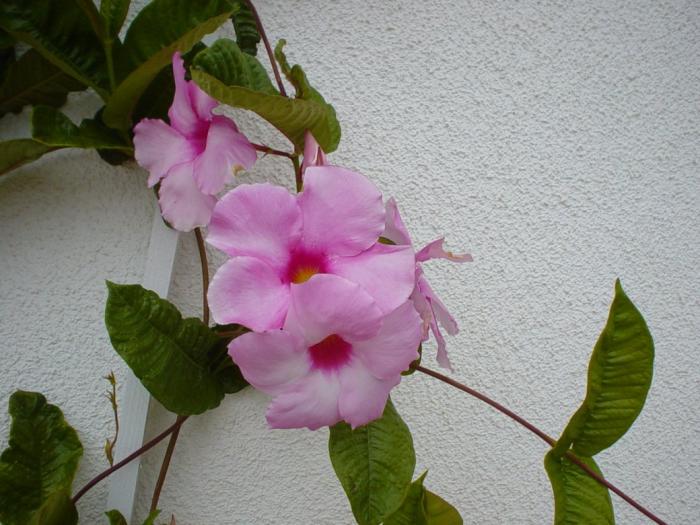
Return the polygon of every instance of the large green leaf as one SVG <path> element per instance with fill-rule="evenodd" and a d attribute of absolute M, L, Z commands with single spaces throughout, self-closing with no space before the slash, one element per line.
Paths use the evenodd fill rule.
<path fill-rule="evenodd" d="M 360 525 L 376 525 L 395 511 L 401 504 L 410 484 L 415 465 L 415 455 L 412 438 L 409 430 L 389 399 L 381 418 L 354 430 L 346 423 L 342 422 L 330 427 L 329 451 L 332 464 L 350 502 L 355 518 Z"/>
<path fill-rule="evenodd" d="M 200 70 L 192 70 L 192 77 L 202 89 L 218 100 L 231 106 L 253 111 L 269 122 L 292 141 L 298 151 L 303 150 L 305 130 L 310 130 L 325 152 L 334 151 L 337 147 L 340 138 L 329 124 L 330 113 L 328 107 L 310 100 L 292 99 L 277 95 L 268 94 L 237 86 L 228 86 L 210 74 Z"/>
<path fill-rule="evenodd" d="M 32 113 L 32 133 L 35 140 L 52 147 L 98 148 L 108 150 L 118 150 L 127 152 L 132 150 L 131 146 L 125 143 L 116 131 L 107 128 L 95 119 L 84 119 L 80 126 L 76 126 L 69 118 L 59 111 L 53 108 L 45 106 L 36 106 Z"/>
<path fill-rule="evenodd" d="M 254 16 L 247 4 L 242 0 L 234 0 L 234 4 L 238 8 L 231 17 L 236 37 L 236 42 L 242 51 L 255 57 L 257 53 L 257 46 L 261 39 Z"/>
<path fill-rule="evenodd" d="M 71 499 L 70 494 L 67 490 L 61 490 L 51 494 L 48 498 L 36 513 L 35 512 L 27 525 L 76 525 L 78 522 L 78 514 L 75 505 Z"/>
<path fill-rule="evenodd" d="M 272 95 L 279 95 L 273 86 L 265 69 L 255 57 L 243 52 L 236 43 L 229 39 L 219 39 L 212 46 L 201 52 L 196 56 L 193 62 L 194 66 L 210 74 L 228 86 L 237 86 Z"/>
<path fill-rule="evenodd" d="M 171 63 L 172 57 L 176 51 L 185 52 L 194 46 L 203 36 L 214 31 L 229 18 L 234 8 L 227 0 L 153 0 L 138 15 L 129 28 L 123 45 L 118 52 L 117 68 L 123 78 L 107 103 L 103 117 L 106 124 L 119 129 L 127 129 L 131 123 L 132 112 L 141 95 L 162 68 Z"/>
<path fill-rule="evenodd" d="M 100 5 L 100 13 L 103 20 L 106 34 L 107 37 L 116 38 L 118 35 L 126 18 L 131 0 L 101 0 Z"/>
<path fill-rule="evenodd" d="M 615 523 L 611 499 L 608 490 L 587 474 L 564 456 L 558 456 L 551 450 L 545 457 L 545 467 L 552 486 L 555 502 L 554 525 L 603 525 Z M 601 472 L 592 458 L 579 457 L 579 459 L 595 472 L 602 476 Z"/>
<path fill-rule="evenodd" d="M 46 523 L 57 523 L 48 521 L 48 517 L 57 514 L 71 515 L 59 493 L 69 493 L 73 479 L 83 452 L 82 446 L 75 431 L 65 420 L 61 411 L 57 406 L 49 404 L 44 396 L 33 392 L 17 391 L 10 397 L 9 412 L 12 418 L 8 446 L 0 457 L 0 522 L 6 525 L 27 525 L 35 513 L 46 518 Z"/>
<path fill-rule="evenodd" d="M 454 507 L 438 496 L 426 489 L 423 484 L 427 471 L 411 484 L 404 500 L 398 510 L 392 514 L 384 521 L 384 525 L 462 525 L 463 521 L 459 513 Z"/>
<path fill-rule="evenodd" d="M 212 368 L 210 357 L 212 350 L 221 340 L 200 320 L 193 318 L 184 319 L 174 306 L 154 293 L 138 285 L 120 285 L 108 282 L 109 293 L 106 307 L 105 318 L 108 332 L 113 346 L 153 396 L 167 409 L 181 415 L 199 414 L 220 404 L 225 392 L 224 386 Z"/>
<path fill-rule="evenodd" d="M 34 50 L 29 50 L 16 61 L 8 67 L 4 80 L 0 86 L 0 116 L 10 112 L 19 112 L 24 106 L 42 104 L 57 107 L 63 105 L 69 92 L 85 89 L 85 85 L 65 73 Z"/>
<path fill-rule="evenodd" d="M 55 147 L 51 147 L 41 143 L 33 139 L 14 139 L 0 142 L 0 176 L 22 165 L 37 159 L 43 155 L 56 149 Z"/>
<path fill-rule="evenodd" d="M 26 42 L 59 68 L 81 82 L 94 88 L 102 97 L 106 99 L 109 82 L 103 47 L 93 29 L 87 16 L 74 0 L 3 0 L 0 4 L 0 26 L 18 40 Z"/>
<path fill-rule="evenodd" d="M 589 364 L 587 393 L 582 405 L 570 420 L 555 448 L 556 454 L 562 454 L 573 442 L 573 450 L 577 455 L 592 456 L 612 445 L 623 436 L 633 423 L 642 409 L 652 380 L 654 352 L 652 337 L 642 316 L 624 292 L 618 279 L 615 285 L 615 296 L 610 311 L 607 323 L 596 344 Z"/>

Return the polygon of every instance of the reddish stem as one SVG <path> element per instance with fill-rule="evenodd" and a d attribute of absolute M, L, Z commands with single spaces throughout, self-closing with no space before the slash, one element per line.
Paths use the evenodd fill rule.
<path fill-rule="evenodd" d="M 285 88 L 274 56 L 273 51 L 263 27 L 260 17 L 251 0 L 244 0 L 246 5 L 249 7 L 253 16 L 267 52 L 280 93 L 283 96 L 287 96 Z"/>

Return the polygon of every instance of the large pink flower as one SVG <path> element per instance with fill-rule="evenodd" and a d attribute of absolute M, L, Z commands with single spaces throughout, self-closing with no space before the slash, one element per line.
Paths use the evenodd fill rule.
<path fill-rule="evenodd" d="M 440 238 L 428 244 L 416 253 L 415 280 L 415 288 L 410 297 L 423 320 L 423 341 L 427 340 L 430 331 L 432 332 L 437 344 L 437 360 L 439 365 L 445 368 L 452 369 L 446 350 L 446 341 L 440 330 L 441 325 L 449 335 L 456 335 L 459 330 L 456 321 L 430 286 L 424 274 L 420 263 L 437 258 L 443 258 L 457 263 L 472 261 L 471 254 L 454 254 L 443 249 L 444 238 Z M 386 221 L 383 236 L 398 245 L 405 245 L 412 246 L 412 241 L 398 211 L 397 203 L 391 197 L 386 204 Z"/>
<path fill-rule="evenodd" d="M 207 239 L 209 243 L 230 255 L 231 259 L 219 268 L 209 288 L 209 302 L 214 319 L 220 324 L 237 323 L 256 331 L 280 328 L 284 323 L 290 303 L 290 289 L 309 280 L 314 274 L 336 274 L 360 285 L 374 300 L 380 312 L 384 314 L 391 312 L 407 300 L 415 285 L 415 263 L 412 248 L 405 246 L 389 246 L 376 242 L 384 227 L 385 215 L 380 192 L 368 179 L 347 169 L 333 166 L 312 166 L 306 168 L 303 193 L 292 195 L 284 188 L 267 184 L 241 185 L 224 196 L 214 209 Z"/>
<path fill-rule="evenodd" d="M 391 389 L 400 382 L 401 374 L 418 356 L 417 350 L 421 337 L 420 319 L 411 302 L 407 301 L 385 316 L 377 302 L 357 284 L 336 275 L 314 275 L 308 282 L 292 287 L 290 310 L 283 329 L 244 334 L 230 342 L 229 352 L 247 380 L 255 387 L 275 397 L 267 412 L 267 420 L 272 428 L 292 428 L 307 427 L 313 430 L 343 420 L 355 427 L 365 424 L 381 416 Z"/>
<path fill-rule="evenodd" d="M 256 161 L 256 151 L 244 135 L 240 133 L 232 120 L 212 113 L 218 102 L 185 78 L 184 63 L 179 53 L 174 53 L 172 64 L 175 83 L 175 95 L 168 113 L 170 125 L 159 119 L 143 119 L 134 128 L 135 158 L 140 165 L 149 171 L 148 186 L 152 187 L 160 181 L 159 202 L 163 216 L 174 228 L 185 232 L 208 224 L 216 201 L 214 195 L 223 189 L 228 175 L 234 170 L 243 168 L 250 169 Z"/>

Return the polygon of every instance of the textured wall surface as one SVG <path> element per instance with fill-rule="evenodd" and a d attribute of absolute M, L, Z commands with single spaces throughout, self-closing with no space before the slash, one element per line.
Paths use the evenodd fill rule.
<path fill-rule="evenodd" d="M 459 266 L 436 261 L 425 267 L 433 285 L 461 323 L 462 333 L 448 341 L 456 377 L 500 401 L 556 436 L 583 398 L 589 354 L 606 319 L 616 276 L 645 316 L 656 341 L 655 377 L 647 404 L 631 431 L 597 461 L 607 476 L 671 523 L 698 523 L 700 407 L 700 284 L 699 163 L 700 125 L 700 4 L 692 1 L 492 2 L 436 1 L 338 2 L 261 0 L 257 3 L 271 39 L 287 38 L 290 59 L 303 65 L 314 85 L 336 106 L 344 137 L 330 161 L 365 172 L 386 194 L 395 196 L 418 245 L 445 234 L 450 248 L 472 252 L 476 262 Z M 73 151 L 48 157 L 0 180 L 0 302 L 1 308 L 0 399 L 4 404 L 14 388 L 37 389 L 62 406 L 87 448 L 76 486 L 104 468 L 101 447 L 113 426 L 101 376 L 111 369 L 123 377 L 124 369 L 110 348 L 101 321 L 105 279 L 137 282 L 143 269 L 153 202 L 138 168 L 111 169 L 93 153 Z M 268 398 L 250 390 L 226 399 L 218 410 L 189 421 L 183 429 L 160 504 L 182 524 L 352 524 L 352 514 L 327 458 L 327 431 L 267 431 L 263 414 Z M 413 375 L 394 394 L 396 405 L 413 432 L 420 471 L 430 469 L 427 485 L 457 507 L 469 524 L 544 523 L 552 520 L 552 498 L 541 460 L 546 450 L 541 441 L 479 402 L 428 377 Z M 170 298 L 189 315 L 200 314 L 199 264 L 192 234 L 182 237 Z M 242 180 L 293 184 L 289 164 L 275 158 L 264 158 Z M 137 515 L 145 516 L 163 450 L 160 446 L 144 458 Z M 287 147 L 265 123 L 240 113 L 233 113 L 243 130 L 257 141 Z M 86 523 L 100 523 L 107 484 L 86 495 L 79 508 Z M 146 433 L 155 435 L 173 419 L 154 401 Z M 641 515 L 613 496 L 619 524 L 647 523 Z M 1 137 L 23 134 L 27 114 L 0 120 Z M 72 115 L 89 114 L 96 100 L 83 95 L 71 98 Z M 427 366 L 435 366 L 431 345 L 425 351 Z M 8 419 L 0 410 L 4 441 Z M 212 266 L 224 260 L 211 250 Z"/>

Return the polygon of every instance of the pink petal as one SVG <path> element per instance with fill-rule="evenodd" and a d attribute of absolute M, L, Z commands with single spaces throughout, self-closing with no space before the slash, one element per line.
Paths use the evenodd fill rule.
<path fill-rule="evenodd" d="M 437 321 L 444 327 L 448 334 L 453 336 L 457 334 L 459 330 L 456 320 L 454 318 L 449 312 L 444 304 L 435 293 L 424 276 L 423 274 L 418 278 L 417 282 L 420 292 L 430 305 L 433 314 Z"/>
<path fill-rule="evenodd" d="M 338 405 L 341 418 L 350 424 L 352 428 L 364 425 L 380 417 L 384 410 L 391 389 L 399 384 L 401 378 L 399 374 L 386 379 L 378 379 L 371 374 L 360 361 L 356 361 L 342 369 L 339 376 L 341 387 Z"/>
<path fill-rule="evenodd" d="M 415 263 L 413 249 L 409 246 L 393 246 L 377 243 L 366 251 L 351 257 L 338 257 L 331 260 L 329 265 L 328 272 L 344 277 L 349 280 L 357 283 L 374 298 L 383 313 L 387 313 L 393 310 L 406 301 L 413 290 L 415 283 Z"/>
<path fill-rule="evenodd" d="M 379 333 L 369 340 L 358 342 L 353 345 L 354 352 L 372 374 L 379 379 L 391 379 L 409 368 L 410 363 L 419 357 L 418 348 L 422 338 L 421 319 L 411 301 L 407 301 L 394 311 L 385 317 Z"/>
<path fill-rule="evenodd" d="M 208 130 L 205 150 L 195 159 L 194 168 L 195 178 L 200 189 L 203 193 L 212 194 L 218 193 L 224 186 L 229 175 L 233 175 L 233 170 L 242 168 L 251 169 L 257 158 L 256 151 L 245 136 L 239 132 L 232 120 L 222 116 L 214 116 Z"/>
<path fill-rule="evenodd" d="M 436 359 L 438 363 L 441 367 L 445 368 L 451 371 L 453 370 L 446 350 L 446 341 L 439 328 L 437 323 L 434 319 L 430 325 L 431 330 L 435 338 L 437 345 L 437 350 Z"/>
<path fill-rule="evenodd" d="M 159 203 L 163 217 L 177 230 L 187 232 L 199 226 L 205 226 L 209 223 L 212 211 L 216 202 L 215 197 L 202 194 L 194 181 L 191 162 L 174 166 L 162 181 L 159 190 Z"/>
<path fill-rule="evenodd" d="M 289 287 L 282 283 L 276 270 L 260 259 L 252 257 L 234 257 L 222 265 L 216 273 L 210 285 L 208 294 L 209 304 L 214 320 L 220 324 L 237 323 L 256 331 L 270 330 L 282 327 L 289 303 Z"/>
<path fill-rule="evenodd" d="M 305 134 L 305 138 L 303 158 L 301 169 L 302 173 L 304 173 L 307 167 L 314 166 L 322 166 L 327 164 L 326 156 L 318 143 L 311 133 L 308 129 Z"/>
<path fill-rule="evenodd" d="M 149 171 L 148 187 L 154 186 L 160 179 L 164 177 L 170 169 L 179 164 L 193 160 L 197 154 L 197 148 L 179 132 L 161 120 L 153 119 L 142 119 L 134 128 L 134 155 L 138 164 Z"/>
<path fill-rule="evenodd" d="M 440 258 L 447 259 L 453 262 L 469 262 L 473 261 L 471 254 L 454 254 L 449 251 L 445 251 L 443 247 L 444 238 L 440 238 L 430 243 L 416 253 L 416 261 L 421 262 L 433 259 Z"/>
<path fill-rule="evenodd" d="M 285 325 L 285 329 L 293 323 L 297 326 L 291 329 L 302 334 L 308 345 L 313 345 L 334 334 L 351 343 L 371 338 L 379 331 L 382 321 L 382 314 L 375 302 L 359 285 L 337 276 L 328 274 L 316 274 L 305 283 L 291 286 L 291 299 L 290 314 Z"/>
<path fill-rule="evenodd" d="M 382 237 L 386 238 L 398 245 L 413 245 L 406 227 L 401 218 L 395 199 L 393 197 L 388 199 L 385 206 L 385 211 L 386 215 L 385 220 L 385 228 Z"/>
<path fill-rule="evenodd" d="M 272 428 L 299 428 L 306 427 L 312 430 L 337 423 L 340 419 L 338 408 L 338 398 L 340 387 L 337 376 L 317 372 L 313 372 L 298 380 L 284 392 L 278 395 L 269 406 L 266 416 L 269 424 Z"/>
<path fill-rule="evenodd" d="M 185 80 L 185 72 L 184 63 L 178 51 L 173 55 L 172 64 L 175 85 L 175 95 L 168 114 L 172 126 L 186 136 L 201 136 L 205 134 L 208 126 L 208 122 L 211 118 L 211 111 L 218 105 L 217 101 L 204 92 L 194 83 Z"/>
<path fill-rule="evenodd" d="M 384 227 L 384 213 L 379 190 L 365 177 L 344 168 L 332 166 L 313 166 L 306 169 L 303 192 L 297 198 L 302 211 L 304 228 L 303 244 L 312 250 L 339 255 L 354 255 L 368 248 L 376 241 Z"/>
<path fill-rule="evenodd" d="M 302 340 L 290 333 L 280 330 L 275 330 L 262 333 L 247 333 L 238 337 L 231 342 L 228 347 L 231 358 L 240 368 L 246 380 L 256 388 L 270 394 L 275 395 L 283 391 L 294 381 L 307 374 L 310 368 L 310 364 L 306 350 Z"/>
<path fill-rule="evenodd" d="M 241 185 L 226 194 L 216 206 L 210 223 L 207 241 L 217 248 L 232 256 L 244 255 L 257 257 L 265 260 L 271 265 L 281 271 L 286 267 L 291 252 L 301 237 L 302 225 L 302 217 L 295 198 L 285 188 L 266 184 Z"/>

